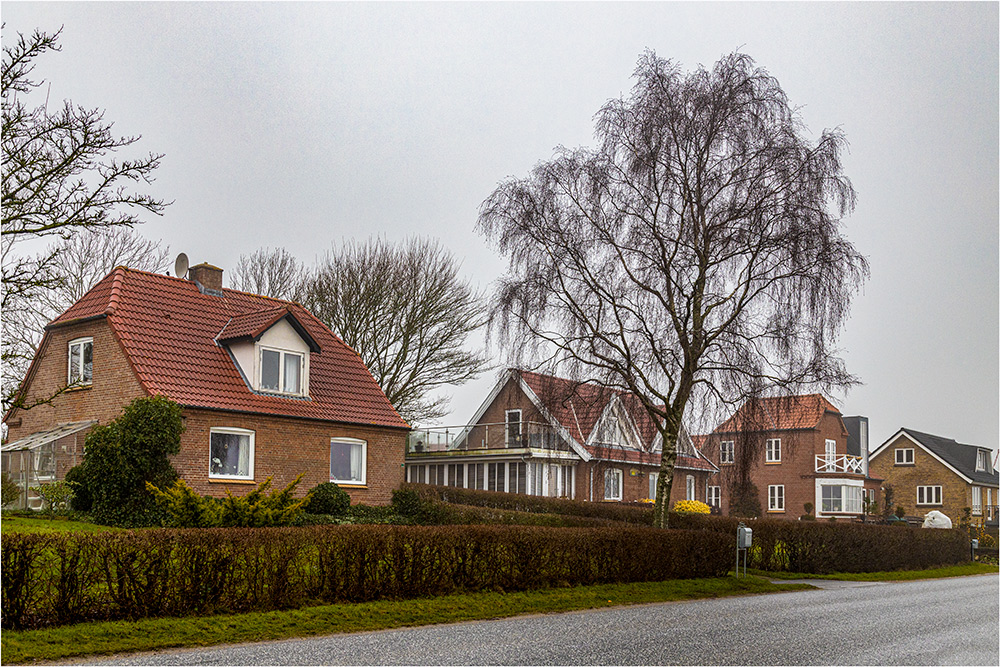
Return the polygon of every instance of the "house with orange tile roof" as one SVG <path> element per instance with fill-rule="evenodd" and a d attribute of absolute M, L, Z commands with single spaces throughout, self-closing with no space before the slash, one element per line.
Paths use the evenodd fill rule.
<path fill-rule="evenodd" d="M 720 468 L 719 484 L 710 490 L 713 505 L 719 506 L 724 514 L 741 514 L 733 506 L 733 496 L 739 486 L 749 480 L 755 487 L 762 517 L 795 520 L 811 512 L 817 518 L 860 518 L 865 512 L 866 504 L 877 503 L 881 480 L 870 476 L 868 466 L 868 421 L 866 417 L 844 417 L 832 403 L 820 394 L 760 398 L 747 402 L 710 434 L 698 437 L 703 453 Z"/>
<path fill-rule="evenodd" d="M 452 428 L 417 429 L 412 432 L 406 458 L 407 480 L 412 482 L 603 502 L 634 502 L 654 499 L 662 448 L 657 429 L 634 395 L 588 382 L 582 382 L 510 368 L 501 377 L 468 424 Z M 706 501 L 710 479 L 718 469 L 697 450 L 686 432 L 681 432 L 671 500 L 689 499 Z"/>
<path fill-rule="evenodd" d="M 403 479 L 403 459 L 409 427 L 392 406 L 358 355 L 300 304 L 222 288 L 222 269 L 203 263 L 190 269 L 187 279 L 118 267 L 49 325 L 20 389 L 27 403 L 56 394 L 50 402 L 26 410 L 15 407 L 3 418 L 9 432 L 5 453 L 29 446 L 46 479 L 58 479 L 82 458 L 84 437 L 91 426 L 117 418 L 123 407 L 137 397 L 163 395 L 182 405 L 185 425 L 180 452 L 171 461 L 181 476 L 197 493 L 220 496 L 228 491 L 241 494 L 270 477 L 279 488 L 303 473 L 302 492 L 320 482 L 335 481 L 357 502 L 385 504 Z"/>

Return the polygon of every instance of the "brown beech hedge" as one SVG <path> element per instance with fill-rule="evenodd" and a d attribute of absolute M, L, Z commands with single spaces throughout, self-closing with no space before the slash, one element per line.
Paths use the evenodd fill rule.
<path fill-rule="evenodd" d="M 970 545 L 968 533 L 962 529 L 926 529 L 918 527 L 864 524 L 849 522 L 754 520 L 744 523 L 753 530 L 753 544 L 748 554 L 748 567 L 775 572 L 783 571 L 815 574 L 869 572 L 919 569 L 963 563 L 970 561 Z M 682 529 L 703 529 L 726 535 L 735 535 L 739 520 L 727 517 L 670 514 L 670 526 Z"/>
<path fill-rule="evenodd" d="M 486 590 L 514 591 L 559 586 L 723 576 L 730 569 L 736 538 L 716 531 L 658 530 L 644 527 L 554 528 L 527 526 L 317 526 L 297 528 L 164 529 L 90 534 L 3 534 L 2 539 L 2 627 L 15 629 L 76 622 L 283 609 L 323 603 L 397 599 Z"/>

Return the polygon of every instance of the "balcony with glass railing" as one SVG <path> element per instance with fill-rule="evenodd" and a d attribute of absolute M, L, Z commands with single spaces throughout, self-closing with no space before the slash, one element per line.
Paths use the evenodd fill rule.
<path fill-rule="evenodd" d="M 863 457 L 844 454 L 836 455 L 831 455 L 824 454 L 815 456 L 815 472 L 820 473 L 834 473 L 865 474 Z"/>
<path fill-rule="evenodd" d="M 408 453 L 413 454 L 453 452 L 504 449 L 540 449 L 553 450 L 566 448 L 565 442 L 557 430 L 548 424 L 532 422 L 521 422 L 513 424 L 499 423 L 486 423 L 471 425 L 417 429 L 410 432 L 408 442 Z"/>

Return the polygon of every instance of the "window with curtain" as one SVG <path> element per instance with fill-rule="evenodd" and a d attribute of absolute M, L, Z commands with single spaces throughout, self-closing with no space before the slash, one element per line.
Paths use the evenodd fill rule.
<path fill-rule="evenodd" d="M 304 358 L 302 354 L 281 350 L 262 347 L 260 353 L 260 390 L 299 395 L 303 394 L 302 387 L 302 377 Z"/>
<path fill-rule="evenodd" d="M 622 470 L 613 468 L 605 471 L 604 500 L 622 500 Z"/>
<path fill-rule="evenodd" d="M 695 500 L 695 478 L 691 475 L 686 475 L 686 500 Z"/>
<path fill-rule="evenodd" d="M 366 484 L 366 467 L 367 459 L 366 455 L 367 445 L 366 441 L 346 438 L 331 439 L 331 453 L 330 476 L 331 481 L 339 484 L 360 485 Z"/>
<path fill-rule="evenodd" d="M 253 480 L 254 445 L 255 437 L 254 431 L 243 429 L 222 427 L 210 429 L 210 460 L 209 477 Z"/>
<path fill-rule="evenodd" d="M 93 373 L 93 339 L 88 337 L 74 340 L 69 343 L 69 360 L 68 381 L 69 385 L 88 385 L 92 383 Z"/>

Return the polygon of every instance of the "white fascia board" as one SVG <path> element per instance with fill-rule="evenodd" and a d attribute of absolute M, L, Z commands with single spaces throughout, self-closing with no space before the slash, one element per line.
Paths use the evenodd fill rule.
<path fill-rule="evenodd" d="M 920 448 L 931 456 L 962 479 L 968 484 L 981 485 L 977 482 L 975 482 L 952 466 L 952 465 L 922 444 L 903 429 L 900 430 L 879 447 L 876 451 L 876 454 L 882 454 L 882 448 L 895 441 L 900 434 L 912 443 Z"/>
<path fill-rule="evenodd" d="M 605 420 L 612 419 L 616 420 L 624 427 L 622 431 L 624 435 L 628 431 L 628 436 L 632 441 L 631 445 L 624 445 L 628 448 L 641 451 L 648 451 L 636 444 L 642 442 L 634 421 L 622 404 L 619 396 L 613 395 L 603 410 L 587 440 L 587 446 L 595 446 L 599 434 Z"/>
<path fill-rule="evenodd" d="M 563 425 L 553 418 L 551 414 L 543 404 L 535 393 L 527 384 L 522 377 L 518 377 L 519 385 L 524 393 L 549 423 L 560 435 L 577 454 L 584 461 L 590 461 L 592 457 L 588 451 L 570 435 L 568 431 Z"/>

